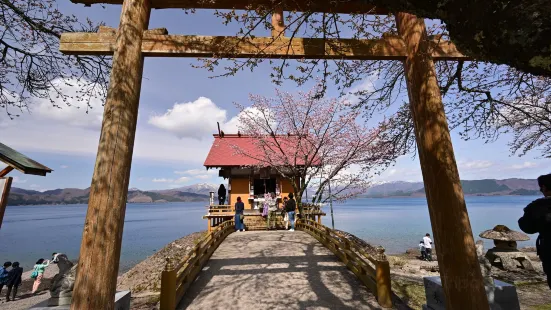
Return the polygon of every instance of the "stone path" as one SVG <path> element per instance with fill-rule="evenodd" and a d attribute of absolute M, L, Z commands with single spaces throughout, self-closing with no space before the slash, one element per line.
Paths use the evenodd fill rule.
<path fill-rule="evenodd" d="M 251 232 L 237 232 L 229 235 L 215 252 L 179 305 L 177 309 L 221 309 L 225 310 L 236 309 L 380 309 L 375 298 L 355 276 L 329 250 L 308 234 L 298 231 L 253 231 Z"/>

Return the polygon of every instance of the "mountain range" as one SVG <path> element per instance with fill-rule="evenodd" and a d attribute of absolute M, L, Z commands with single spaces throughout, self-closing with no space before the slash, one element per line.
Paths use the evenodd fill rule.
<path fill-rule="evenodd" d="M 135 188 L 129 189 L 127 200 L 130 203 L 189 202 L 209 201 L 209 191 L 217 192 L 219 185 L 204 183 L 163 190 L 142 190 Z M 50 190 L 42 192 L 12 187 L 8 199 L 8 205 L 36 205 L 59 204 L 80 204 L 88 202 L 90 188 L 84 189 L 69 188 Z M 508 179 L 502 180 L 487 179 L 483 180 L 465 180 L 461 181 L 465 195 L 492 195 L 540 195 L 539 188 L 535 179 Z M 404 182 L 400 181 L 375 184 L 366 191 L 361 197 L 377 198 L 388 197 L 419 197 L 424 196 L 423 182 Z"/>
<path fill-rule="evenodd" d="M 495 179 L 471 180 L 462 180 L 461 183 L 465 195 L 491 196 L 500 195 L 540 195 L 539 188 L 536 179 L 522 179 L 512 178 L 510 179 L 497 180 Z M 383 197 L 416 197 L 425 195 L 424 184 L 421 182 L 405 182 L 400 181 L 394 182 L 377 184 L 370 187 L 362 197 L 368 197 L 372 198 Z"/>

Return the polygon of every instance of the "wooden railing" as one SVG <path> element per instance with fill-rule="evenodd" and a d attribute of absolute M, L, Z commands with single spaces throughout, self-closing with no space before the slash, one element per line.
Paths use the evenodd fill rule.
<path fill-rule="evenodd" d="M 235 231 L 235 225 L 234 220 L 229 220 L 224 222 L 198 242 L 192 250 L 183 259 L 178 261 L 177 265 L 173 266 L 171 260 L 167 258 L 167 262 L 161 276 L 160 310 L 174 310 L 191 284 L 205 265 L 213 253 L 224 239 L 231 233 Z"/>
<path fill-rule="evenodd" d="M 360 247 L 346 238 L 341 234 L 323 225 L 311 220 L 299 220 L 296 224 L 297 229 L 307 232 L 323 244 L 337 256 L 374 294 L 377 298 L 378 303 L 383 307 L 388 308 L 392 308 L 392 298 L 390 274 L 390 267 L 388 262 L 384 253 L 384 248 L 379 247 L 377 255 L 375 257 L 367 253 Z"/>

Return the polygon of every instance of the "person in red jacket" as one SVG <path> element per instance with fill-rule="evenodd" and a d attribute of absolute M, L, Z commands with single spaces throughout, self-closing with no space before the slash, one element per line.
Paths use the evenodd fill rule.
<path fill-rule="evenodd" d="M 543 269 L 547 276 L 547 281 L 550 288 L 551 288 L 551 174 L 539 176 L 537 180 L 540 190 L 544 196 L 544 197 L 531 202 L 524 210 L 524 215 L 517 221 L 521 230 L 528 234 L 539 233 L 536 243 L 537 253 L 543 265 Z"/>

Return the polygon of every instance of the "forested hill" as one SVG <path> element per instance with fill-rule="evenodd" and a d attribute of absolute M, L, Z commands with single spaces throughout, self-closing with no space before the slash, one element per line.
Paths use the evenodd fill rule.
<path fill-rule="evenodd" d="M 467 195 L 478 195 L 482 196 L 499 195 L 540 195 L 539 188 L 535 179 L 506 179 L 502 180 L 488 179 L 482 180 L 461 180 L 464 193 Z M 364 196 L 367 197 L 392 197 L 425 196 L 423 182 L 391 182 L 377 185 L 370 188 Z"/>
<path fill-rule="evenodd" d="M 42 192 L 17 188 L 11 188 L 8 200 L 8 205 L 37 205 L 60 204 L 84 204 L 88 202 L 90 189 L 82 189 L 70 188 L 51 190 Z M 157 191 L 144 191 L 136 189 L 129 189 L 127 200 L 130 203 L 176 202 L 188 202 L 203 201 L 208 202 L 208 195 L 190 192 L 186 192 L 177 190 Z"/>

